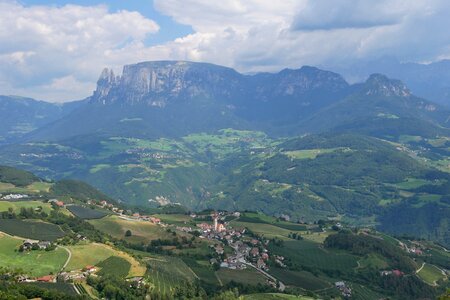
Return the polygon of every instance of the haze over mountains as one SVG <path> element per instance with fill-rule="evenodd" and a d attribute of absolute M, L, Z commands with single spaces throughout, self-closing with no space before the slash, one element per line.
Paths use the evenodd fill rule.
<path fill-rule="evenodd" d="M 310 221 L 330 217 L 344 217 L 350 222 L 379 225 L 388 231 L 414 234 L 449 244 L 450 238 L 446 216 L 449 212 L 449 151 L 450 110 L 444 106 L 415 96 L 402 81 L 374 73 L 364 82 L 350 85 L 340 74 L 306 66 L 296 70 L 286 69 L 279 72 L 244 75 L 232 69 L 211 64 L 180 61 L 156 61 L 124 66 L 122 75 L 115 75 L 111 70 L 103 69 L 93 95 L 82 101 L 60 105 L 8 97 L 0 98 L 4 108 L 0 112 L 5 129 L 2 133 L 3 145 L 0 149 L 0 157 L 5 163 L 30 170 L 45 178 L 75 178 L 85 180 L 121 201 L 143 206 L 179 203 L 192 209 L 214 208 L 260 210 L 272 215 L 289 214 L 293 219 Z M 411 227 L 407 215 L 415 215 L 419 225 Z"/>
<path fill-rule="evenodd" d="M 300 134 L 333 130 L 344 131 L 349 129 L 378 135 L 387 134 L 385 126 L 395 127 L 396 135 L 412 131 L 407 127 L 413 125 L 425 135 L 442 133 L 449 124 L 447 119 L 449 115 L 448 109 L 414 96 L 403 83 L 377 74 L 372 75 L 365 83 L 350 85 L 338 74 L 307 66 L 296 70 L 287 69 L 274 74 L 243 75 L 231 69 L 215 65 L 200 63 L 163 61 L 159 62 L 147 62 L 125 66 L 121 76 L 115 76 L 113 72 L 105 69 L 99 78 L 96 91 L 81 104 L 59 106 L 28 100 L 31 105 L 22 108 L 20 114 L 27 113 L 30 124 L 17 135 L 39 128 L 26 138 L 34 140 L 57 140 L 79 135 L 98 134 L 109 136 L 121 134 L 143 137 L 181 136 L 194 132 L 210 132 L 221 128 L 256 129 L 277 135 Z M 15 117 L 14 111 L 6 107 L 1 111 L 5 128 L 11 128 L 2 138 L 11 138 L 14 134 L 14 126 L 25 126 L 19 117 Z M 38 112 L 43 110 L 47 115 Z M 9 103 L 15 103 L 12 98 Z"/>
<path fill-rule="evenodd" d="M 414 94 L 432 101 L 446 106 L 450 106 L 450 60 L 444 60 L 438 61 L 431 63 L 403 63 L 394 58 L 385 57 L 373 61 L 357 63 L 337 68 L 346 78 L 351 78 L 353 81 L 362 79 L 373 73 L 381 73 L 393 78 L 398 78 L 405 82 L 410 87 Z"/>

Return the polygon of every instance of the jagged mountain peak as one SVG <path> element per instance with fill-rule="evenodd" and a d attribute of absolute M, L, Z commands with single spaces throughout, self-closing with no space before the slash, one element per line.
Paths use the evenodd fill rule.
<path fill-rule="evenodd" d="M 119 101 L 129 103 L 144 103 L 154 106 L 164 107 L 167 103 L 168 99 L 183 96 L 188 98 L 203 94 L 209 96 L 216 96 L 223 97 L 228 93 L 224 87 L 227 84 L 231 87 L 237 83 L 237 77 L 243 76 L 232 69 L 212 64 L 183 61 L 148 61 L 124 66 L 122 75 L 115 77 L 113 72 L 107 69 L 102 71 L 98 84 L 91 101 L 105 104 Z"/>
<path fill-rule="evenodd" d="M 411 96 L 411 92 L 408 88 L 401 80 L 391 79 L 386 76 L 382 74 L 376 74 L 378 73 L 370 75 L 364 85 L 364 89 L 363 90 L 366 95 L 371 95 L 391 97 L 407 97 Z"/>
<path fill-rule="evenodd" d="M 105 104 L 112 103 L 143 103 L 153 106 L 164 107 L 175 99 L 190 99 L 200 97 L 233 102 L 234 99 L 245 97 L 257 97 L 263 100 L 267 97 L 268 93 L 285 97 L 294 97 L 318 90 L 322 90 L 330 92 L 340 92 L 349 86 L 341 75 L 309 66 L 305 66 L 299 69 L 285 69 L 277 73 L 268 73 L 253 75 L 244 75 L 230 68 L 212 64 L 183 61 L 149 61 L 124 66 L 122 76 L 115 76 L 112 70 L 104 69 L 99 78 L 96 90 L 91 98 L 92 102 Z"/>

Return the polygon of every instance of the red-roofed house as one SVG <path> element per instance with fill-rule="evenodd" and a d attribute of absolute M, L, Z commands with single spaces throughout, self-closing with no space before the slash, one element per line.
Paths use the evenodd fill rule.
<path fill-rule="evenodd" d="M 36 279 L 36 281 L 41 282 L 53 282 L 54 278 L 54 277 L 50 275 L 45 275 L 47 276 L 43 276 Z"/>
<path fill-rule="evenodd" d="M 84 268 L 87 272 L 92 273 L 97 271 L 97 268 L 95 266 L 89 265 Z"/>

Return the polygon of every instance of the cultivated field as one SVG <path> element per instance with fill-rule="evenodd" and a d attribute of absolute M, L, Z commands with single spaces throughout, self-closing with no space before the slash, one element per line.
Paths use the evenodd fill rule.
<path fill-rule="evenodd" d="M 418 275 L 422 280 L 431 285 L 436 285 L 437 280 L 445 279 L 446 277 L 439 268 L 429 264 L 425 264 L 418 274 Z"/>
<path fill-rule="evenodd" d="M 215 272 L 217 276 L 224 285 L 232 281 L 239 283 L 251 285 L 263 284 L 264 286 L 266 283 L 266 277 L 254 269 L 253 268 L 249 268 L 242 270 L 235 270 L 222 268 Z"/>
<path fill-rule="evenodd" d="M 160 218 L 163 222 L 176 225 L 185 226 L 185 223 L 188 223 L 192 221 L 193 220 L 189 217 L 191 216 L 180 214 L 157 214 L 159 215 L 155 215 L 155 217 Z"/>
<path fill-rule="evenodd" d="M 42 211 L 47 213 L 48 215 L 52 209 L 51 205 L 47 203 L 44 203 L 40 201 L 5 201 L 1 200 L 0 203 L 0 212 L 3 211 L 8 211 L 9 208 L 12 208 L 15 213 L 19 213 L 21 208 L 32 209 L 42 208 Z"/>
<path fill-rule="evenodd" d="M 131 267 L 131 265 L 126 259 L 119 257 L 115 256 L 112 256 L 96 265 L 101 268 L 98 274 L 102 276 L 104 275 L 113 274 L 116 276 L 123 278 L 127 277 L 128 274 Z"/>
<path fill-rule="evenodd" d="M 232 221 L 231 220 L 230 225 L 234 227 L 244 227 L 250 229 L 251 231 L 260 235 L 263 235 L 268 238 L 273 238 L 288 239 L 289 234 L 292 232 L 298 232 L 296 231 L 290 230 L 282 228 L 279 227 L 271 224 L 263 223 L 255 223 L 236 221 Z M 299 232 L 300 234 L 304 234 L 304 232 Z"/>
<path fill-rule="evenodd" d="M 44 192 L 49 192 L 50 188 L 52 185 L 51 183 L 41 182 L 35 182 L 27 186 L 23 187 L 19 187 L 12 185 L 14 184 L 8 183 L 0 182 L 0 193 L 4 194 L 13 193 L 34 194 Z"/>
<path fill-rule="evenodd" d="M 53 241 L 64 236 L 65 234 L 59 226 L 53 224 L 47 223 L 40 221 L 27 220 L 11 219 L 0 219 L 0 231 L 7 233 L 7 234 L 16 236 L 38 240 L 42 240 Z"/>
<path fill-rule="evenodd" d="M 18 238 L 8 236 L 4 234 L 0 233 L 0 266 L 9 268 L 22 269 L 26 273 L 32 276 L 41 276 L 59 272 L 64 264 L 68 257 L 68 253 L 63 249 L 59 248 L 53 251 L 36 250 L 22 253 L 17 251 L 23 240 Z"/>
<path fill-rule="evenodd" d="M 58 291 L 68 295 L 76 296 L 77 294 L 72 284 L 68 283 L 62 283 L 60 282 L 56 283 L 36 282 L 31 282 L 29 283 L 21 283 L 26 285 L 35 286 L 41 288 Z"/>
<path fill-rule="evenodd" d="M 289 258 L 294 262 L 302 266 L 326 270 L 352 271 L 357 265 L 357 257 L 352 255 L 337 251 L 322 248 L 319 244 L 305 240 L 299 241 L 285 241 L 283 247 L 279 247 L 274 245 L 268 248 L 273 248 L 274 252 Z"/>
<path fill-rule="evenodd" d="M 299 287 L 308 290 L 321 290 L 333 286 L 328 282 L 323 279 L 317 277 L 310 273 L 302 271 L 291 271 L 284 269 L 276 268 L 272 268 L 269 272 L 271 274 L 285 284 L 285 285 Z"/>
<path fill-rule="evenodd" d="M 71 205 L 66 208 L 73 214 L 78 217 L 82 219 L 99 219 L 105 217 L 108 213 L 95 209 L 88 208 L 76 205 Z"/>
<path fill-rule="evenodd" d="M 181 259 L 174 257 L 157 256 L 146 259 L 148 268 L 147 270 L 147 274 L 149 277 L 154 289 L 162 295 L 170 295 L 175 287 L 186 282 L 191 282 L 198 278 L 195 274 Z"/>
<path fill-rule="evenodd" d="M 210 284 L 216 285 L 220 284 L 217 279 L 215 275 L 215 273 L 210 266 L 210 265 L 209 261 L 205 260 L 196 260 L 192 258 L 188 258 L 186 256 L 183 260 L 190 268 L 195 273 L 197 277 L 206 282 Z"/>
<path fill-rule="evenodd" d="M 162 238 L 166 238 L 167 234 L 164 229 L 156 225 L 149 222 L 139 221 L 132 220 L 132 221 L 123 219 L 116 216 L 109 216 L 104 218 L 95 220 L 88 221 L 95 227 L 99 230 L 116 238 L 120 239 L 124 239 L 129 242 L 138 243 L 142 242 L 147 243 L 154 239 Z M 133 235 L 129 237 L 125 237 L 125 231 L 130 230 Z"/>
<path fill-rule="evenodd" d="M 102 244 L 96 244 L 92 243 L 94 244 L 90 244 L 67 246 L 67 248 L 72 252 L 72 256 L 70 261 L 66 268 L 68 271 L 81 269 L 89 265 L 95 265 L 114 255 L 114 250 L 103 246 Z"/>
<path fill-rule="evenodd" d="M 71 270 L 78 270 L 83 268 L 89 265 L 96 265 L 100 263 L 110 257 L 115 256 L 122 258 L 129 262 L 131 266 L 127 277 L 141 276 L 146 273 L 146 268 L 140 263 L 130 255 L 124 252 L 119 251 L 105 244 L 91 243 L 92 244 L 76 245 L 67 247 L 72 253 L 72 257 L 66 269 L 70 271 Z"/>

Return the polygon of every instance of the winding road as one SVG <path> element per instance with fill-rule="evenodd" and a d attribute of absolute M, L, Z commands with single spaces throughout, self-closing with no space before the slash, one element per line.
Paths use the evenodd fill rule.
<path fill-rule="evenodd" d="M 242 262 L 245 264 L 255 269 L 259 272 L 261 273 L 275 282 L 278 282 L 280 291 L 284 291 L 286 287 L 283 283 L 268 273 L 263 270 L 258 268 L 252 264 L 247 262 Z"/>
<path fill-rule="evenodd" d="M 64 264 L 61 269 L 61 272 L 64 271 L 71 259 L 72 255 L 71 251 L 66 247 L 59 245 L 58 247 L 62 248 L 62 249 L 66 250 L 69 255 L 69 256 Z"/>

